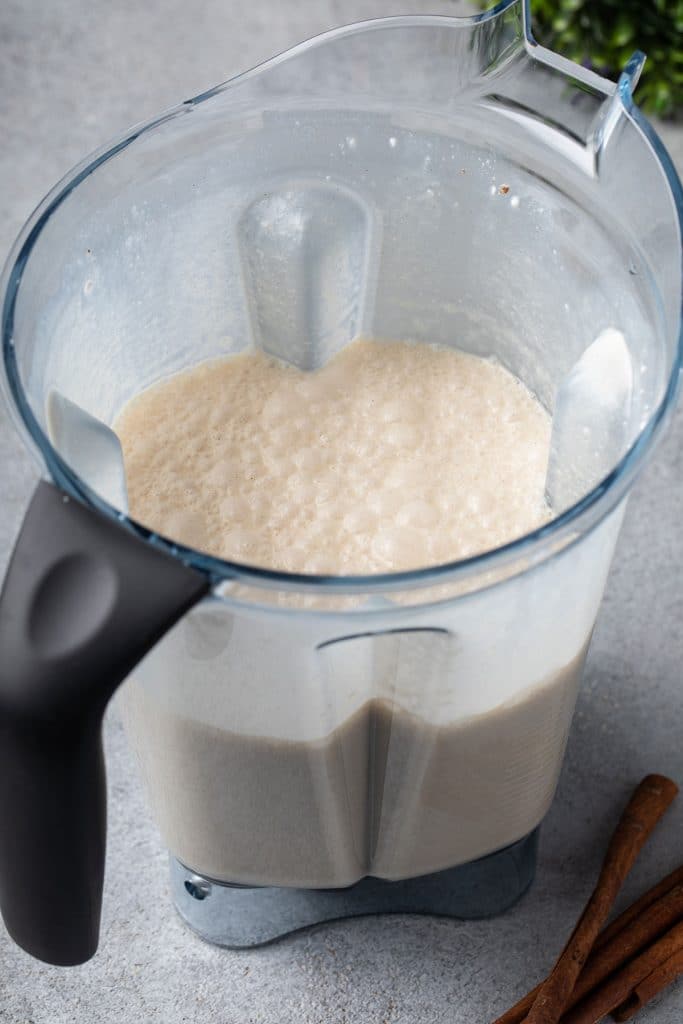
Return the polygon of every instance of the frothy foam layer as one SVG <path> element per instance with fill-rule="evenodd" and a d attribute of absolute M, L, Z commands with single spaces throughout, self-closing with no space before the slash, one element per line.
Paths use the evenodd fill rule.
<path fill-rule="evenodd" d="M 316 372 L 301 372 L 256 350 L 204 363 L 160 382 L 131 399 L 113 425 L 122 442 L 131 516 L 185 544 L 225 558 L 292 572 L 358 574 L 406 570 L 456 560 L 505 543 L 545 523 L 552 515 L 543 497 L 552 423 L 547 412 L 515 377 L 495 363 L 451 349 L 426 344 L 358 340 Z"/>

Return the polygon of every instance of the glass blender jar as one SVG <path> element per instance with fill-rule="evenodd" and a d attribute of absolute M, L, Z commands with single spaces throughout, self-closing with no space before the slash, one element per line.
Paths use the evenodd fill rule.
<path fill-rule="evenodd" d="M 681 187 L 668 155 L 631 97 L 644 58 L 636 53 L 616 85 L 535 45 L 522 0 L 507 0 L 475 18 L 399 17 L 349 26 L 318 37 L 124 135 L 80 165 L 46 197 L 24 229 L 8 261 L 2 284 L 3 384 L 11 409 L 44 471 L 16 546 L 0 604 L 0 905 L 9 932 L 26 950 L 51 963 L 82 963 L 97 949 L 105 835 L 101 718 L 118 685 L 126 724 L 171 861 L 173 900 L 189 925 L 211 941 L 242 947 L 324 919 L 387 909 L 471 916 L 499 913 L 518 898 L 533 878 L 537 830 L 553 798 L 583 663 L 630 489 L 672 411 L 681 363 Z M 500 361 L 529 387 L 554 416 L 547 489 L 556 517 L 546 526 L 493 552 L 417 571 L 360 577 L 294 575 L 216 559 L 153 532 L 128 517 L 121 455 L 109 426 L 121 406 L 143 387 L 198 362 L 255 346 L 304 370 L 314 370 L 360 334 L 450 345 Z M 80 880 L 75 900 L 65 877 Z"/>

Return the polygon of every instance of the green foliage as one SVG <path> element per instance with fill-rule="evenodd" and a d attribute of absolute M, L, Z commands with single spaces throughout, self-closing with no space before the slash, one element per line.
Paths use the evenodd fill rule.
<path fill-rule="evenodd" d="M 538 41 L 575 61 L 611 77 L 617 76 L 634 50 L 639 49 L 646 53 L 647 59 L 636 95 L 639 104 L 646 112 L 666 117 L 683 110 L 683 0 L 531 0 L 534 33 Z"/>

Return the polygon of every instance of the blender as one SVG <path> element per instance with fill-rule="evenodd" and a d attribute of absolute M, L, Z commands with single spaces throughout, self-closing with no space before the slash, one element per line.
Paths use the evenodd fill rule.
<path fill-rule="evenodd" d="M 681 364 L 681 187 L 667 153 L 631 98 L 644 58 L 635 53 L 616 85 L 536 45 L 523 0 L 508 0 L 472 18 L 398 17 L 348 26 L 315 38 L 125 134 L 74 169 L 41 203 L 11 251 L 2 282 L 3 387 L 17 424 L 43 469 L 5 580 L 0 609 L 0 909 L 10 934 L 26 951 L 52 964 L 81 964 L 97 949 L 105 846 L 105 780 L 101 741 L 102 714 L 122 682 L 121 707 L 158 825 L 170 854 L 174 905 L 195 932 L 218 944 L 248 947 L 329 918 L 384 911 L 434 912 L 468 918 L 499 913 L 519 898 L 534 877 L 538 829 L 554 795 L 580 676 L 630 488 L 672 412 Z M 120 449 L 109 425 L 128 398 L 172 372 L 253 346 L 309 372 L 363 334 L 453 346 L 503 363 L 540 399 L 554 419 L 546 489 L 555 519 L 517 541 L 456 563 L 375 576 L 303 576 L 220 560 L 154 532 L 129 518 Z M 508 722 L 502 743 L 466 744 L 480 724 L 515 707 L 549 680 L 562 681 L 529 730 L 524 714 Z M 453 778 L 445 773 L 436 728 L 452 729 Z M 367 706 L 383 709 L 363 718 L 350 743 L 348 725 Z M 281 771 L 293 748 L 303 752 L 295 773 Z M 407 739 L 399 724 L 408 713 L 419 723 Z"/>

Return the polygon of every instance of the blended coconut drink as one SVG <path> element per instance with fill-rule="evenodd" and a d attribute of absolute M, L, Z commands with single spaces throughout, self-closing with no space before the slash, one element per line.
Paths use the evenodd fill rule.
<path fill-rule="evenodd" d="M 215 665 L 200 651 L 189 697 L 165 696 L 161 673 L 131 681 L 125 692 L 126 718 L 165 840 L 176 857 L 201 874 L 231 882 L 326 887 L 350 885 L 366 874 L 397 879 L 448 868 L 518 840 L 537 825 L 552 798 L 577 688 L 583 655 L 548 678 L 537 679 L 483 714 L 462 715 L 450 663 L 453 652 L 440 633 L 389 635 L 373 646 L 361 637 L 347 644 L 340 659 L 333 646 L 316 652 L 315 670 L 302 664 L 293 639 L 290 656 L 256 621 L 235 619 L 235 627 L 203 625 L 199 608 L 194 642 L 222 653 Z M 255 350 L 201 364 L 138 393 L 123 409 L 113 425 L 122 441 L 131 515 L 158 532 L 222 558 L 288 572 L 343 575 L 384 573 L 450 562 L 503 544 L 547 522 L 552 514 L 543 497 L 552 426 L 548 413 L 520 382 L 497 363 L 440 346 L 359 339 L 315 372 L 303 372 Z M 439 645 L 443 645 L 443 672 L 432 666 Z M 176 630 L 167 643 L 182 643 Z"/>
<path fill-rule="evenodd" d="M 228 559 L 296 573 L 367 574 L 413 569 L 459 559 L 500 545 L 541 525 L 552 517 L 543 497 L 552 423 L 548 414 L 518 380 L 498 364 L 451 349 L 422 344 L 363 340 L 352 343 L 317 372 L 302 372 L 255 351 L 205 363 L 172 377 L 139 394 L 127 404 L 114 425 L 123 447 L 131 516 L 188 545 Z"/>

